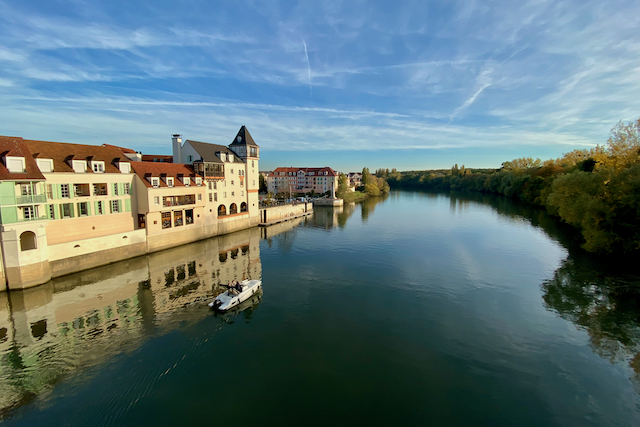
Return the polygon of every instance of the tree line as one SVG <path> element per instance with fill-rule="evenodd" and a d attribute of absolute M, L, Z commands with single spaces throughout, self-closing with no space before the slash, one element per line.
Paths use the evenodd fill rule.
<path fill-rule="evenodd" d="M 527 157 L 504 162 L 500 169 L 473 169 L 455 165 L 451 169 L 422 171 L 400 172 L 394 169 L 377 169 L 376 176 L 385 180 L 392 188 L 399 189 L 468 190 L 502 195 L 545 208 L 548 212 L 580 230 L 584 239 L 583 247 L 588 251 L 602 253 L 632 253 L 640 251 L 640 228 L 638 222 L 640 211 L 640 119 L 626 124 L 620 122 L 612 129 L 607 144 L 589 149 L 574 150 L 557 159 L 543 161 Z"/>

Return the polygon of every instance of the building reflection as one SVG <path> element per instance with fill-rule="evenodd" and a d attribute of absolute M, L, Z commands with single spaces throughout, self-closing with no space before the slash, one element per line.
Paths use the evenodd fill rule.
<path fill-rule="evenodd" d="M 5 413 L 30 401 L 51 387 L 70 371 L 103 362 L 109 356 L 129 348 L 137 348 L 150 333 L 173 327 L 175 318 L 180 317 L 180 322 L 196 322 L 212 314 L 205 303 L 225 289 L 221 285 L 236 279 L 261 279 L 260 249 L 261 229 L 254 228 L 210 239 L 55 279 L 44 285 L 25 290 L 0 293 L 0 413 Z M 194 307 L 194 310 L 179 310 L 184 307 Z M 270 229 L 272 236 L 278 232 Z"/>

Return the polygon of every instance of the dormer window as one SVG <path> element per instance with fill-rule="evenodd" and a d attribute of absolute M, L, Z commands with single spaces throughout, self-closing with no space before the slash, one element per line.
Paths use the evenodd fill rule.
<path fill-rule="evenodd" d="M 198 186 L 202 185 L 202 179 L 201 177 L 196 177 L 195 179 L 197 187 Z"/>
<path fill-rule="evenodd" d="M 125 174 L 131 173 L 131 164 L 127 162 L 119 162 L 119 169 L 121 173 L 127 173 Z"/>
<path fill-rule="evenodd" d="M 86 173 L 87 171 L 87 165 L 86 161 L 80 160 L 72 160 L 72 167 L 75 173 Z"/>
<path fill-rule="evenodd" d="M 154 188 L 158 188 L 160 185 L 160 179 L 157 177 L 152 177 L 151 179 L 151 183 Z"/>
<path fill-rule="evenodd" d="M 184 176 L 182 179 L 182 181 L 185 187 L 186 186 L 190 186 L 190 178 L 188 176 Z"/>
<path fill-rule="evenodd" d="M 38 167 L 42 173 L 48 173 L 53 172 L 53 160 L 51 159 L 36 159 L 36 162 Z"/>
<path fill-rule="evenodd" d="M 5 164 L 10 173 L 22 173 L 26 172 L 26 167 L 25 158 L 21 157 L 5 156 Z"/>
<path fill-rule="evenodd" d="M 227 154 L 225 153 L 220 153 L 220 157 L 223 162 L 227 160 Z"/>
<path fill-rule="evenodd" d="M 310 172 L 309 175 L 312 176 L 316 173 L 313 172 Z"/>
<path fill-rule="evenodd" d="M 103 161 L 91 161 L 90 164 L 92 169 L 94 173 L 104 173 L 105 169 L 105 162 Z"/>
<path fill-rule="evenodd" d="M 166 180 L 167 186 L 170 187 L 174 187 L 174 178 L 172 177 L 168 177 Z"/>
<path fill-rule="evenodd" d="M 235 161 L 234 160 L 234 158 L 233 154 L 228 154 L 229 160 L 231 162 Z"/>

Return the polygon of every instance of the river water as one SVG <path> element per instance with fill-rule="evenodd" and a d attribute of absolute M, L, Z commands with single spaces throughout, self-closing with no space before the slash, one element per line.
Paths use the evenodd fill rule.
<path fill-rule="evenodd" d="M 30 290 L 0 294 L 0 407 L 4 426 L 26 426 L 243 425 L 348 425 L 547 426 L 640 426 L 640 279 L 625 269 L 585 253 L 572 242 L 573 234 L 542 212 L 493 197 L 395 192 L 386 197 L 338 209 L 317 208 L 313 217 L 224 236 L 68 276 Z M 205 306 L 233 278 L 261 278 L 264 290 L 233 313 L 216 315 Z"/>

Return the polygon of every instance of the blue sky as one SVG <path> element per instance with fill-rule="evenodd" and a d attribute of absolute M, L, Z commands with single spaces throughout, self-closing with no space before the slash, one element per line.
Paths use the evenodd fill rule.
<path fill-rule="evenodd" d="M 185 138 L 229 145 L 241 125 L 246 125 L 261 148 L 261 170 L 284 166 L 330 166 L 342 172 L 384 167 L 408 170 L 451 167 L 455 163 L 473 167 L 498 167 L 504 161 L 523 156 L 555 158 L 568 151 L 604 143 L 615 122 L 635 120 L 640 116 L 640 1 L 305 1 L 119 1 L 28 1 L 0 0 L 0 134 L 55 141 L 126 146 L 145 153 L 170 154 L 170 134 L 179 133 Z"/>

